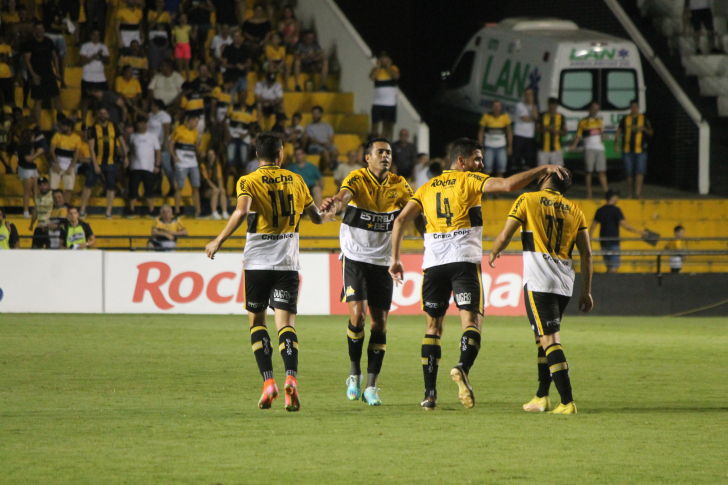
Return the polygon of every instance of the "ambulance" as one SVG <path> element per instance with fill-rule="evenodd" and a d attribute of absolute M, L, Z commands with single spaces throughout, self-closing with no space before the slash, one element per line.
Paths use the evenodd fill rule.
<path fill-rule="evenodd" d="M 580 119 L 588 115 L 587 107 L 595 99 L 600 105 L 605 131 L 606 158 L 618 158 L 613 149 L 613 139 L 621 117 L 628 113 L 631 100 L 638 99 L 641 111 L 645 112 L 645 87 L 639 52 L 631 41 L 594 31 L 581 29 L 572 21 L 558 19 L 508 18 L 493 26 L 487 26 L 476 33 L 468 43 L 450 72 L 443 73 L 444 87 L 436 103 L 435 115 L 450 117 L 449 126 L 457 120 L 458 125 L 466 124 L 475 129 L 483 113 L 489 111 L 494 100 L 501 100 L 506 112 L 513 117 L 517 103 L 523 99 L 524 89 L 534 88 L 540 112 L 546 111 L 548 97 L 559 99 L 559 112 L 566 117 L 569 133 L 563 140 L 562 146 L 568 147 L 573 139 Z"/>

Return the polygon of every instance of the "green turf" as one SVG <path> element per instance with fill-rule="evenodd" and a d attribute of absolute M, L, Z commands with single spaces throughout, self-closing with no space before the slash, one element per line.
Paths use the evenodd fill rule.
<path fill-rule="evenodd" d="M 725 319 L 567 318 L 562 336 L 579 410 L 578 416 L 532 415 L 520 408 L 536 391 L 535 345 L 524 319 L 488 318 L 484 325 L 482 351 L 470 375 L 476 394 L 476 408 L 463 410 L 448 374 L 458 357 L 459 322 L 451 318 L 446 324 L 437 411 L 425 412 L 418 406 L 423 394 L 420 343 L 424 332 L 423 317 L 396 317 L 389 322 L 387 353 L 380 382 L 383 407 L 373 408 L 345 399 L 345 381 L 349 368 L 345 334 L 345 317 L 299 317 L 301 413 L 285 413 L 282 397 L 268 412 L 256 409 L 261 382 L 250 347 L 247 321 L 240 317 L 183 316 L 7 315 L 0 316 L 0 483 L 146 484 L 337 483 L 345 484 L 436 483 L 728 483 L 728 334 Z M 277 354 L 273 360 L 280 383 L 282 361 Z"/>

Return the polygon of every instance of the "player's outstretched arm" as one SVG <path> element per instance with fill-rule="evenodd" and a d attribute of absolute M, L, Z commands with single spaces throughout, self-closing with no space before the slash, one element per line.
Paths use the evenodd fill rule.
<path fill-rule="evenodd" d="M 323 211 L 318 208 L 313 204 L 304 209 L 306 213 L 314 224 L 320 224 L 336 220 L 336 212 L 330 209 L 327 211 Z"/>
<path fill-rule="evenodd" d="M 394 221 L 392 235 L 392 263 L 388 271 L 394 280 L 396 285 L 399 285 L 403 280 L 404 269 L 401 260 L 401 245 L 405 227 L 410 222 L 422 214 L 422 208 L 418 202 L 411 200 L 407 202 L 401 213 Z"/>
<path fill-rule="evenodd" d="M 342 210 L 348 203 L 352 200 L 353 196 L 352 192 L 346 189 L 342 189 L 341 191 L 334 196 L 326 199 L 323 202 L 320 209 L 323 212 L 331 211 L 335 214 Z"/>
<path fill-rule="evenodd" d="M 252 201 L 251 197 L 243 195 L 238 198 L 237 205 L 227 224 L 218 237 L 207 245 L 205 249 L 207 255 L 210 259 L 214 259 L 216 252 L 221 248 L 223 243 L 238 229 L 249 213 Z"/>
<path fill-rule="evenodd" d="M 576 244 L 577 248 L 580 254 L 582 282 L 582 292 L 579 298 L 578 305 L 579 311 L 586 313 L 590 311 L 593 307 L 593 302 L 591 292 L 593 269 L 592 254 L 588 230 L 582 230 L 577 233 Z"/>
<path fill-rule="evenodd" d="M 513 175 L 507 178 L 492 177 L 487 180 L 483 189 L 483 193 L 510 192 L 521 189 L 525 187 L 534 180 L 538 179 L 549 174 L 556 174 L 560 179 L 568 173 L 565 168 L 555 165 L 544 165 L 524 172 Z"/>
<path fill-rule="evenodd" d="M 521 225 L 516 219 L 508 218 L 504 227 L 504 228 L 497 237 L 494 243 L 493 248 L 489 256 L 489 265 L 493 268 L 495 268 L 495 260 L 500 257 L 501 252 L 507 248 L 511 241 L 515 233 Z"/>

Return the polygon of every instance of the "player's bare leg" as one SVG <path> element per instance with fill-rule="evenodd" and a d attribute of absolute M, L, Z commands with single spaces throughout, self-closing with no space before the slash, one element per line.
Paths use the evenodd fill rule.
<path fill-rule="evenodd" d="M 367 351 L 368 355 L 368 371 L 366 387 L 362 395 L 362 400 L 366 402 L 371 406 L 380 406 L 382 403 L 378 395 L 378 390 L 376 386 L 386 350 L 386 326 L 388 314 L 388 310 L 386 310 L 369 306 L 370 320 L 370 337 Z"/>
<path fill-rule="evenodd" d="M 352 301 L 348 302 L 350 314 L 350 318 L 347 331 L 347 338 L 350 361 L 350 375 L 346 382 L 347 386 L 347 396 L 349 400 L 355 401 L 361 399 L 361 383 L 363 379 L 361 368 L 361 358 L 363 350 L 365 332 L 366 310 L 369 303 L 365 300 L 360 301 Z"/>
<path fill-rule="evenodd" d="M 441 357 L 441 352 L 440 339 L 443 332 L 444 316 L 434 317 L 427 315 L 427 319 L 426 334 L 423 340 L 421 353 L 425 386 L 425 398 L 420 405 L 425 409 L 430 410 L 435 409 L 437 404 L 437 392 L 436 388 L 438 368 Z"/>
<path fill-rule="evenodd" d="M 286 379 L 284 387 L 285 397 L 285 407 L 287 411 L 294 412 L 300 410 L 300 403 L 297 388 L 298 348 L 297 335 L 295 329 L 295 314 L 288 311 L 276 308 L 275 311 L 275 320 L 279 338 L 279 348 L 284 364 L 286 375 Z"/>
<path fill-rule="evenodd" d="M 451 377 L 458 386 L 458 395 L 460 400 L 464 407 L 471 408 L 474 406 L 474 395 L 472 387 L 469 382 L 468 374 L 478 354 L 480 348 L 481 338 L 482 315 L 476 312 L 461 309 L 460 313 L 463 330 L 463 334 L 461 338 L 460 347 L 461 352 L 460 361 L 450 372 Z"/>
<path fill-rule="evenodd" d="M 542 347 L 540 337 L 536 337 L 535 341 L 538 350 L 537 355 L 537 360 L 539 387 L 535 396 L 531 401 L 523 405 L 523 409 L 528 412 L 542 412 L 550 410 L 551 407 L 549 395 L 549 391 L 552 380 L 544 348 Z"/>
<path fill-rule="evenodd" d="M 249 312 L 248 314 L 250 323 L 251 341 L 254 354 L 260 371 L 264 381 L 263 392 L 258 404 L 259 409 L 269 409 L 274 401 L 278 396 L 278 389 L 273 377 L 272 356 L 272 344 L 266 326 L 266 315 L 265 310 L 257 313 Z"/>
<path fill-rule="evenodd" d="M 568 365 L 560 342 L 559 331 L 551 335 L 545 335 L 540 337 L 541 345 L 544 349 L 553 381 L 561 398 L 561 403 L 550 413 L 557 414 L 576 414 L 577 410 L 573 400 L 572 391 L 568 369 Z"/>

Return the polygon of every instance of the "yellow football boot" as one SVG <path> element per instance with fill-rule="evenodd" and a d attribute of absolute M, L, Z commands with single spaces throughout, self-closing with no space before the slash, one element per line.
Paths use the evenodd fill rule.
<path fill-rule="evenodd" d="M 567 404 L 560 403 L 554 410 L 550 411 L 551 414 L 577 414 L 577 407 L 573 401 Z"/>
<path fill-rule="evenodd" d="M 549 397 L 545 396 L 540 398 L 535 396 L 532 400 L 522 406 L 525 412 L 542 412 L 547 411 L 551 409 L 551 405 Z"/>

